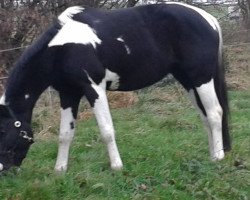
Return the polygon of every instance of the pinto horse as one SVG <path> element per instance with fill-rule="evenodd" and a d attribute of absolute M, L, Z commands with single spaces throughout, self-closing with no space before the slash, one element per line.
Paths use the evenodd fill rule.
<path fill-rule="evenodd" d="M 70 144 L 73 138 L 79 102 L 84 95 L 93 109 L 102 137 L 107 146 L 109 156 L 112 169 L 117 170 L 121 169 L 123 165 L 115 140 L 115 133 L 106 95 L 106 90 L 121 91 L 127 91 L 136 90 L 150 85 L 160 80 L 170 73 L 178 80 L 190 95 L 193 102 L 199 110 L 208 132 L 211 160 L 219 160 L 223 159 L 225 151 L 229 151 L 231 147 L 227 121 L 228 109 L 226 86 L 224 78 L 224 70 L 222 64 L 222 38 L 220 26 L 215 18 L 201 9 L 185 4 L 172 2 L 163 4 L 147 5 L 131 8 L 107 11 L 92 8 L 70 7 L 63 12 L 47 31 L 43 33 L 37 41 L 26 50 L 14 66 L 6 85 L 6 89 L 0 100 L 0 169 L 4 170 L 14 166 L 20 166 L 30 146 L 33 142 L 33 134 L 31 128 L 32 111 L 36 102 L 43 91 L 49 86 L 54 87 L 59 93 L 61 104 L 61 118 L 58 154 L 55 167 L 56 171 L 67 171 Z"/>

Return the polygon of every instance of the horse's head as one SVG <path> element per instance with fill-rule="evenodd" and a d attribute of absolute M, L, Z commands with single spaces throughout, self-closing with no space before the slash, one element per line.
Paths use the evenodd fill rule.
<path fill-rule="evenodd" d="M 27 123 L 23 121 L 17 119 L 9 107 L 4 105 L 0 105 L 0 171 L 6 170 L 13 166 L 20 166 L 27 153 L 30 146 L 33 142 L 33 136 L 30 125 Z"/>

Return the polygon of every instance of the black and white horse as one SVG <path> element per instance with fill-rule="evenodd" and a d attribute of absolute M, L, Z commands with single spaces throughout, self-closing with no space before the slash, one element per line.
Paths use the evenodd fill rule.
<path fill-rule="evenodd" d="M 0 101 L 0 169 L 4 170 L 14 165 L 19 166 L 25 157 L 28 150 L 33 141 L 33 136 L 30 126 L 33 108 L 41 93 L 49 86 L 53 86 L 59 93 L 61 101 L 61 121 L 59 139 L 59 147 L 55 170 L 60 171 L 66 171 L 68 164 L 69 148 L 74 135 L 75 123 L 80 99 L 85 96 L 93 109 L 103 139 L 107 146 L 112 169 L 119 170 L 123 166 L 115 140 L 115 133 L 106 95 L 106 90 L 114 90 L 127 91 L 136 90 L 150 85 L 160 80 L 170 73 L 180 82 L 190 95 L 193 102 L 198 108 L 207 128 L 209 139 L 210 153 L 212 160 L 221 160 L 224 156 L 224 151 L 230 150 L 231 146 L 227 125 L 227 98 L 222 65 L 222 39 L 220 26 L 215 18 L 201 9 L 181 3 L 165 3 L 167 4 L 148 5 L 132 8 L 108 11 L 104 11 L 91 8 L 75 7 L 70 7 L 61 14 L 56 22 L 31 46 L 25 52 L 15 65 L 6 85 L 6 89 Z"/>

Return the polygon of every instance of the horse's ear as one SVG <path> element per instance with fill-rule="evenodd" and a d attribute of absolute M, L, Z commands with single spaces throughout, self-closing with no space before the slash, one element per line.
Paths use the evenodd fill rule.
<path fill-rule="evenodd" d="M 0 105 L 0 119 L 3 118 L 11 117 L 10 116 L 10 114 L 8 109 L 7 106 L 3 105 Z"/>

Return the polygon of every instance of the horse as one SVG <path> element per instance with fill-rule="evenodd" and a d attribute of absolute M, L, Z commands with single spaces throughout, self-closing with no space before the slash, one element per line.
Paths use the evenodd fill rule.
<path fill-rule="evenodd" d="M 208 140 L 211 159 L 215 161 L 223 159 L 226 151 L 231 150 L 231 142 L 228 127 L 228 117 L 229 113 L 227 93 L 222 56 L 222 47 L 223 43 L 221 29 L 217 20 L 202 9 L 182 3 L 170 2 L 162 4 L 144 5 L 131 8 L 126 8 L 114 10 L 102 10 L 77 6 L 70 7 L 60 14 L 48 29 L 29 47 L 25 51 L 15 64 L 6 84 L 0 103 L 0 170 L 4 171 L 13 166 L 20 166 L 34 140 L 31 127 L 32 113 L 36 102 L 45 89 L 51 86 L 59 93 L 61 109 L 61 120 L 60 125 L 58 153 L 54 170 L 61 172 L 67 170 L 70 145 L 73 139 L 79 103 L 82 98 L 86 97 L 94 113 L 104 142 L 107 146 L 111 169 L 120 170 L 123 166 L 115 139 L 115 133 L 106 94 L 106 90 L 115 91 L 131 91 L 140 89 L 151 85 L 171 74 L 178 80 L 190 96 L 193 103 L 197 108 L 208 132 Z"/>

